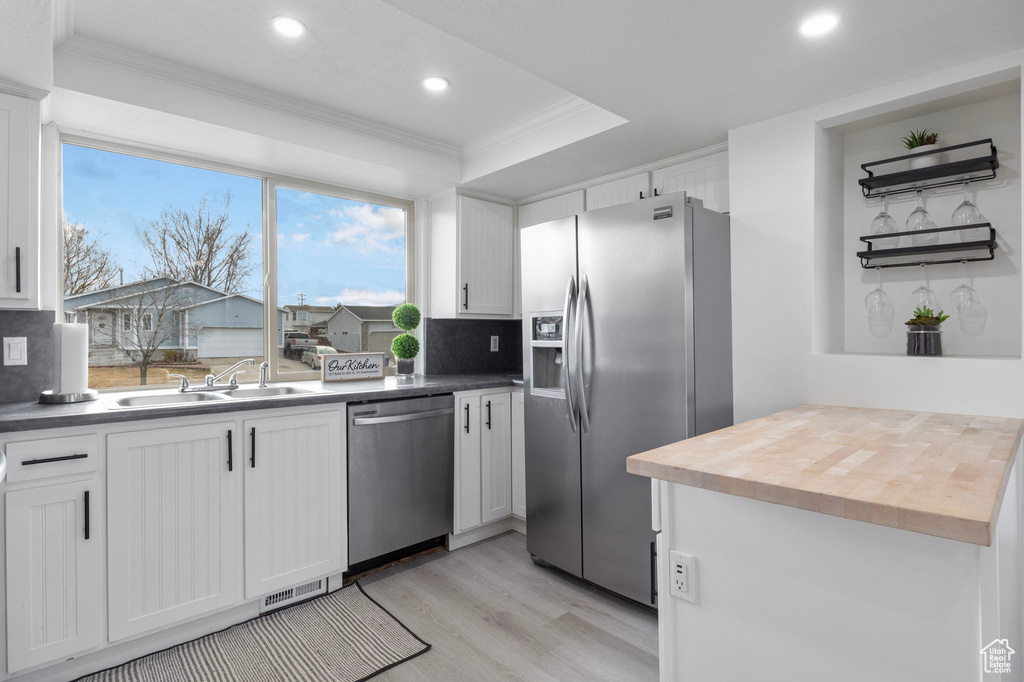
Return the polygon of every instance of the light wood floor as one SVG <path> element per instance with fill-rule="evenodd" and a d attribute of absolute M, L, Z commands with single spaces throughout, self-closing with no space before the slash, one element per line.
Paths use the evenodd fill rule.
<path fill-rule="evenodd" d="M 657 616 L 652 612 L 554 570 L 535 567 L 527 551 L 525 537 L 514 531 L 450 553 L 440 552 L 360 580 L 365 591 L 433 647 L 430 651 L 374 678 L 386 682 L 522 680 L 532 682 L 639 682 L 658 679 Z"/>

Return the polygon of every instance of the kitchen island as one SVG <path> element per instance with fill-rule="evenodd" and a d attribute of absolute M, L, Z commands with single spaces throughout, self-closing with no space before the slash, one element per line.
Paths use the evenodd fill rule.
<path fill-rule="evenodd" d="M 806 405 L 633 456 L 627 462 L 628 471 L 656 479 L 655 527 L 659 535 L 659 612 L 662 679 L 790 681 L 803 679 L 954 682 L 1021 679 L 1020 659 L 1011 660 L 1011 673 L 985 673 L 982 649 L 994 640 L 1007 639 L 1011 648 L 1020 650 L 1022 625 L 1021 512 L 1021 468 L 1018 461 L 1024 424 L 1022 420 L 843 407 Z M 672 550 L 694 557 L 693 574 L 687 576 L 693 603 L 671 595 Z"/>

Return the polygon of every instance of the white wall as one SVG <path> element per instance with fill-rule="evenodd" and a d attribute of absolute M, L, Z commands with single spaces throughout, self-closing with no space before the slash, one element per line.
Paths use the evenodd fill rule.
<path fill-rule="evenodd" d="M 735 418 L 742 421 L 807 402 L 1019 417 L 1024 415 L 1024 362 L 1020 359 L 916 358 L 835 353 L 818 341 L 825 323 L 816 328 L 812 321 L 826 312 L 829 301 L 828 268 L 834 265 L 825 258 L 814 259 L 826 230 L 816 231 L 816 223 L 832 218 L 814 197 L 828 192 L 815 178 L 815 156 L 829 152 L 822 130 L 1020 77 L 1024 51 L 1015 51 L 878 89 L 731 131 L 729 135 L 730 190 L 732 225 Z M 1011 156 L 1020 157 L 1019 136 L 1017 150 L 1002 148 Z"/>
<path fill-rule="evenodd" d="M 911 130 L 930 128 L 941 132 L 941 140 L 946 146 L 991 138 L 998 148 L 1000 165 L 996 179 L 971 184 L 970 198 L 996 229 L 999 244 L 994 261 L 967 265 L 974 288 L 990 313 L 984 334 L 975 338 L 962 333 L 948 296 L 962 282 L 960 264 L 926 266 L 925 273 L 941 307 L 953 317 L 943 326 L 943 351 L 945 355 L 1021 356 L 1022 281 L 1021 276 L 1021 242 L 1020 123 L 1021 98 L 1018 86 L 1016 93 L 854 131 L 844 134 L 845 161 L 843 191 L 845 236 L 843 240 L 845 352 L 906 354 L 904 321 L 911 316 L 910 294 L 921 282 L 921 267 L 882 269 L 883 286 L 893 299 L 896 313 L 892 332 L 883 340 L 871 336 L 865 317 L 864 296 L 876 287 L 876 271 L 863 269 L 854 254 L 867 248 L 858 238 L 869 233 L 870 224 L 879 211 L 881 199 L 864 199 L 858 180 L 866 176 L 860 164 L 906 154 L 899 140 Z M 924 191 L 925 207 L 938 227 L 950 226 L 951 215 L 964 197 L 960 187 Z M 905 220 L 917 205 L 914 193 L 893 197 L 888 208 L 900 231 L 905 229 Z M 941 234 L 941 242 L 959 242 L 959 234 Z M 971 150 L 972 155 L 987 154 L 987 148 L 978 147 Z M 841 226 L 818 226 L 827 229 Z"/>

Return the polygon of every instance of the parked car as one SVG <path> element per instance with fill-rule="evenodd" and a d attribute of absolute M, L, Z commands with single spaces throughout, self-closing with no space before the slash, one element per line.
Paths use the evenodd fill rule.
<path fill-rule="evenodd" d="M 322 364 L 322 359 L 324 355 L 331 355 L 338 354 L 337 350 L 329 346 L 319 346 L 319 345 L 305 350 L 302 355 L 302 361 L 307 364 L 313 369 L 319 369 Z"/>
<path fill-rule="evenodd" d="M 317 341 L 310 338 L 310 334 L 303 332 L 286 332 L 285 335 L 284 357 L 288 358 L 297 359 L 301 358 L 306 350 L 317 346 Z"/>

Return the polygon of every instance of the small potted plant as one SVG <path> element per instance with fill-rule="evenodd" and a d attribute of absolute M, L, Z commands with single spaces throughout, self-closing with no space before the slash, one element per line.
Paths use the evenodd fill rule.
<path fill-rule="evenodd" d="M 412 375 L 414 366 L 414 360 L 420 349 L 419 340 L 409 332 L 419 325 L 421 318 L 421 313 L 415 305 L 406 303 L 397 307 L 392 315 L 394 324 L 406 332 L 395 337 L 392 344 L 392 350 L 397 362 L 397 375 Z"/>
<path fill-rule="evenodd" d="M 937 152 L 940 148 L 938 143 L 939 133 L 926 128 L 912 131 L 902 139 L 903 145 L 909 150 L 915 153 L 928 152 Z M 944 162 L 943 154 L 934 153 L 910 159 L 910 168 L 915 169 L 929 167 Z"/>
<path fill-rule="evenodd" d="M 923 306 L 914 310 L 914 317 L 906 322 L 907 330 L 907 356 L 942 356 L 941 333 L 941 323 L 950 318 L 940 310 L 937 314 L 929 307 Z"/>

